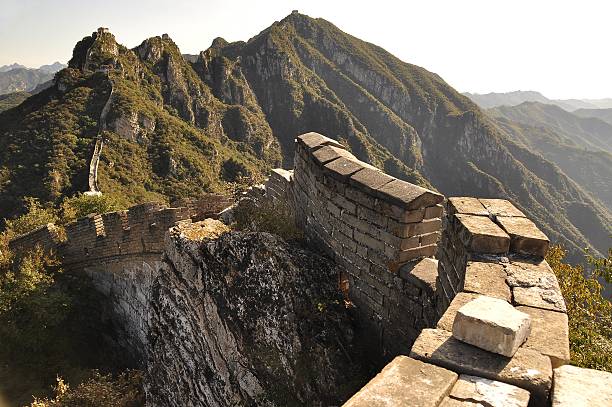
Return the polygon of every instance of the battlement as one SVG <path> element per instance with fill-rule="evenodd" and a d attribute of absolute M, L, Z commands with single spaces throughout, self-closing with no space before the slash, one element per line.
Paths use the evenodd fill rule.
<path fill-rule="evenodd" d="M 144 254 L 162 254 L 165 231 L 179 222 L 190 221 L 188 208 L 168 208 L 159 203 L 146 203 L 132 207 L 127 210 L 107 213 L 100 215 L 90 215 L 76 220 L 65 226 L 65 239 L 61 241 L 59 232 L 60 228 L 52 224 L 45 225 L 29 233 L 13 239 L 9 244 L 10 249 L 18 255 L 38 245 L 46 251 L 55 251 L 61 258 L 65 267 L 74 267 L 116 257 Z"/>

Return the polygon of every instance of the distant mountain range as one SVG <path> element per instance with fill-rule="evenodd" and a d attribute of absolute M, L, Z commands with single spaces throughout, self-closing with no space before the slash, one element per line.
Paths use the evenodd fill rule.
<path fill-rule="evenodd" d="M 538 102 L 548 104 L 556 105 L 567 111 L 571 112 L 580 109 L 605 109 L 612 108 L 612 98 L 598 99 L 550 99 L 536 91 L 512 91 L 514 92 L 479 94 L 466 92 L 462 94 L 469 98 L 481 107 L 486 108 L 491 108 L 501 106 L 515 106 L 525 102 Z"/>
<path fill-rule="evenodd" d="M 536 119 L 547 123 L 559 112 L 513 113 L 513 120 L 483 110 L 449 86 L 441 77 L 420 67 L 402 61 L 380 47 L 351 36 L 324 19 L 314 19 L 296 12 L 268 27 L 248 41 L 230 43 L 218 37 L 209 48 L 197 55 L 184 56 L 168 35 L 146 39 L 132 50 L 117 43 L 113 35 L 102 29 L 76 43 L 69 67 L 59 72 L 52 86 L 0 115 L 0 217 L 10 217 L 22 212 L 24 197 L 33 196 L 47 203 L 59 203 L 62 198 L 87 189 L 88 163 L 100 132 L 105 140 L 97 173 L 101 191 L 129 203 L 147 200 L 169 200 L 224 189 L 236 182 L 256 182 L 274 166 L 292 167 L 295 136 L 314 130 L 340 140 L 359 158 L 399 178 L 436 189 L 448 196 L 500 197 L 512 200 L 532 218 L 554 242 L 563 244 L 577 262 L 585 246 L 601 252 L 607 251 L 612 223 L 611 211 L 602 203 L 606 195 L 595 195 L 595 187 L 580 181 L 591 177 L 605 183 L 607 171 L 595 166 L 594 153 L 584 147 L 600 148 L 603 136 L 578 120 L 572 127 L 581 131 L 577 134 L 561 131 L 572 123 L 543 132 Z M 585 174 L 572 173 L 554 151 L 586 161 Z"/>
<path fill-rule="evenodd" d="M 43 65 L 38 68 L 28 68 L 22 65 L 16 63 L 9 65 L 0 66 L 0 95 L 18 92 L 29 92 L 33 91 L 40 85 L 53 79 L 54 74 L 68 65 L 56 62 L 48 65 Z"/>
<path fill-rule="evenodd" d="M 573 112 L 576 115 L 582 117 L 592 117 L 600 119 L 612 125 L 612 108 L 604 108 L 602 109 L 579 109 Z"/>
<path fill-rule="evenodd" d="M 586 191 L 612 212 L 612 155 L 612 125 L 597 118 L 580 116 L 566 111 L 557 106 L 535 102 L 525 102 L 517 106 L 504 106 L 488 109 L 487 113 L 496 120 L 497 124 L 507 132 L 516 142 L 541 155 L 558 166 L 566 175 L 576 182 L 577 187 Z"/>

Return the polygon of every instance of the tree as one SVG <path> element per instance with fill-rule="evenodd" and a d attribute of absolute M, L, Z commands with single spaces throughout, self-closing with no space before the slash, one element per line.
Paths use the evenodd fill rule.
<path fill-rule="evenodd" d="M 552 246 L 548 253 L 547 260 L 557 277 L 567 308 L 571 359 L 571 363 L 578 366 L 612 372 L 612 303 L 604 297 L 601 281 L 610 281 L 610 265 L 612 250 L 608 251 L 608 258 L 595 258 L 587 253 L 587 261 L 592 267 L 586 271 L 581 265 L 573 266 L 563 262 L 566 252 L 559 246 Z"/>

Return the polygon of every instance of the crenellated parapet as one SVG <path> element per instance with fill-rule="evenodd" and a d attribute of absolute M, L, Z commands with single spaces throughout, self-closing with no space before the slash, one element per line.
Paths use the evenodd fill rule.
<path fill-rule="evenodd" d="M 60 228 L 52 224 L 45 225 L 34 231 L 11 240 L 9 247 L 17 256 L 38 245 L 46 251 L 53 251 L 59 255 L 65 267 L 75 267 L 98 263 L 107 259 L 114 259 L 127 256 L 148 255 L 162 255 L 164 236 L 169 228 L 183 221 L 190 221 L 188 208 L 168 208 L 159 203 L 146 203 L 132 207 L 127 210 L 112 212 L 100 215 L 90 215 L 76 220 L 66 225 L 64 239 L 60 238 Z"/>

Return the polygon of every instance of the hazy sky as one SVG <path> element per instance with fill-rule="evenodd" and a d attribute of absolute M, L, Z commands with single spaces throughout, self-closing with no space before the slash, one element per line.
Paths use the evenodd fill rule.
<path fill-rule="evenodd" d="M 516 0 L 418 0 L 392 1 L 276 0 L 272 1 L 212 0 L 155 0 L 151 1 L 113 0 L 0 0 L 0 65 L 18 62 L 28 66 L 37 66 L 57 61 L 66 62 L 70 57 L 74 43 L 100 26 L 109 27 L 119 42 L 132 48 L 148 37 L 168 33 L 185 53 L 195 53 L 208 47 L 214 37 L 220 36 L 230 41 L 248 39 L 295 9 L 312 17 L 322 17 L 332 22 L 346 32 L 383 47 L 403 60 L 436 72 L 459 91 L 480 92 L 522 90 L 537 90 L 552 98 L 593 98 L 612 97 L 612 55 L 610 51 L 612 35 L 612 1 Z"/>

